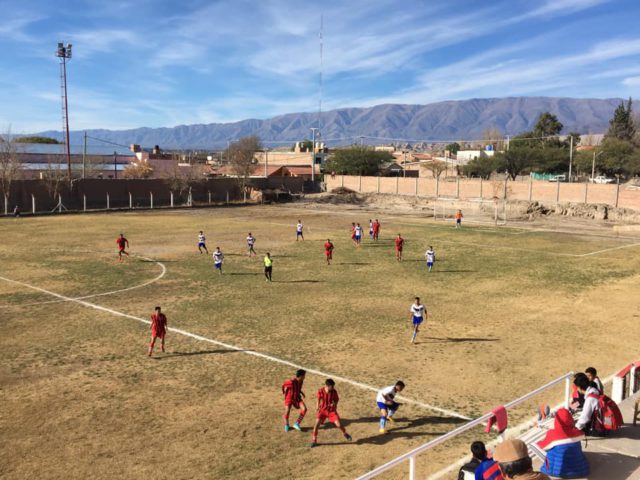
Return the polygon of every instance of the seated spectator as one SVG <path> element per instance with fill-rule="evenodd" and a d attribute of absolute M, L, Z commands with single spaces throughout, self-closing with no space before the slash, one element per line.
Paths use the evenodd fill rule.
<path fill-rule="evenodd" d="M 494 456 L 494 460 L 498 462 L 500 470 L 505 480 L 551 480 L 546 474 L 538 472 L 534 472 L 532 466 L 532 461 L 528 454 L 527 448 L 524 442 L 518 439 L 506 440 L 498 445 L 495 450 Z"/>
<path fill-rule="evenodd" d="M 540 471 L 549 475 L 562 478 L 573 478 L 586 477 L 589 473 L 589 464 L 582 450 L 581 441 L 584 437 L 584 432 L 576 428 L 571 414 L 566 408 L 561 408 L 556 412 L 553 429 L 548 431 L 544 439 L 538 443 L 538 447 L 546 452 L 546 460 Z"/>
<path fill-rule="evenodd" d="M 484 443 L 480 441 L 476 441 L 471 444 L 471 449 L 472 457 L 471 461 L 461 467 L 458 477 L 458 480 L 503 480 L 496 462 L 488 458 L 488 455 Z"/>
<path fill-rule="evenodd" d="M 604 389 L 603 385 L 601 381 L 597 375 L 597 370 L 593 367 L 588 367 L 585 371 L 585 373 L 589 381 L 593 382 L 601 395 L 602 394 L 604 393 Z"/>
<path fill-rule="evenodd" d="M 580 415 L 575 426 L 586 434 L 591 432 L 594 414 L 598 407 L 598 397 L 600 394 L 597 389 L 588 378 L 586 374 L 582 373 L 577 373 L 574 378 L 574 384 L 577 388 L 584 398 L 584 404 Z"/>

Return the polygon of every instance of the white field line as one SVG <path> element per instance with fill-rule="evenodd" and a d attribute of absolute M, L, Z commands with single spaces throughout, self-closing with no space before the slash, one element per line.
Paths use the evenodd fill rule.
<path fill-rule="evenodd" d="M 309 373 L 325 377 L 330 377 L 338 381 L 349 384 L 356 387 L 374 392 L 378 392 L 380 388 L 333 374 L 319 370 L 311 369 L 289 361 L 263 353 L 247 349 L 212 339 L 180 329 L 169 327 L 169 331 L 197 340 L 223 347 L 230 350 L 240 352 L 297 369 L 304 369 Z M 147 324 L 151 324 L 150 320 L 124 313 L 116 310 L 91 303 L 80 299 L 68 297 L 30 284 L 0 276 L 0 280 L 19 285 L 53 296 L 63 301 L 78 303 L 83 306 L 108 313 L 118 316 L 138 321 Z M 402 396 L 396 397 L 406 403 L 411 404 L 452 417 L 459 418 L 465 420 L 471 420 L 470 418 L 456 412 L 438 407 Z"/>
<path fill-rule="evenodd" d="M 438 480 L 457 468 L 459 468 L 470 459 L 470 455 L 466 455 L 448 466 L 429 476 L 427 480 Z M 526 429 L 529 429 L 535 425 L 538 418 L 534 417 L 529 420 L 523 422 L 515 427 L 507 429 L 507 432 L 521 432 Z M 490 450 L 494 449 L 496 445 L 500 442 L 500 437 L 487 445 L 487 449 Z M 607 384 L 612 381 L 614 375 L 612 374 L 603 380 L 603 385 Z M 564 402 L 553 407 L 551 410 L 555 411 L 560 407 L 564 406 Z"/>
<path fill-rule="evenodd" d="M 633 247 L 638 246 L 640 246 L 640 243 L 633 243 L 635 244 L 630 244 L 614 247 L 609 248 L 597 251 L 576 255 L 574 256 L 581 257 L 595 255 L 606 252 L 620 249 Z"/>
<path fill-rule="evenodd" d="M 139 258 L 146 261 L 153 262 L 160 266 L 161 270 L 160 274 L 147 282 L 126 288 L 101 293 L 77 297 L 75 297 L 71 300 L 81 300 L 85 299 L 111 295 L 129 291 L 147 286 L 156 282 L 163 278 L 166 273 L 166 269 L 165 265 L 158 261 L 145 257 L 138 257 Z M 67 300 L 60 300 L 54 300 L 41 302 L 37 302 L 15 305 L 0 305 L 0 308 L 21 307 L 58 303 L 68 301 Z"/>
<path fill-rule="evenodd" d="M 503 249 L 515 251 L 520 251 L 530 253 L 552 255 L 552 256 L 575 257 L 577 258 L 595 255 L 620 249 L 640 246 L 640 243 L 636 243 L 623 245 L 586 253 L 582 254 L 573 254 L 569 253 L 553 252 L 546 250 L 528 249 L 503 245 L 497 245 L 481 244 L 466 242 L 460 242 L 440 239 L 433 243 L 445 243 L 450 244 L 476 247 L 480 248 L 499 249 Z"/>

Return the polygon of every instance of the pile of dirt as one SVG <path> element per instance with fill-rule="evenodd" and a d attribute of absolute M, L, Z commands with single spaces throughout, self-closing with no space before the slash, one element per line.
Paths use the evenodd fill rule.
<path fill-rule="evenodd" d="M 347 188 L 341 187 L 335 189 L 330 193 L 325 193 L 314 195 L 306 196 L 303 201 L 310 201 L 314 203 L 327 204 L 346 204 L 359 205 L 363 204 L 365 200 L 363 196 Z"/>

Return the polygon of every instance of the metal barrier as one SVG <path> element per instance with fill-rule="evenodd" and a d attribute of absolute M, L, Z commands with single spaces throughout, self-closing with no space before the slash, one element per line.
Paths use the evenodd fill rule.
<path fill-rule="evenodd" d="M 416 467 L 415 462 L 416 456 L 441 444 L 471 429 L 488 421 L 494 414 L 490 412 L 424 444 L 392 460 L 357 478 L 357 480 L 365 480 L 374 478 L 386 471 L 408 460 L 409 464 L 409 480 L 415 480 L 416 472 Z M 565 396 L 564 405 L 568 408 L 570 402 L 571 388 L 571 384 L 574 373 L 568 372 L 560 377 L 504 405 L 507 410 L 530 399 L 539 394 L 565 381 Z"/>

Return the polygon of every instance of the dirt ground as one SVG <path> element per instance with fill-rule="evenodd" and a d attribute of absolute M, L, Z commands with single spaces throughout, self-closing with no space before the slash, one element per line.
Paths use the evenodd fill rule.
<path fill-rule="evenodd" d="M 172 327 L 379 388 L 403 378 L 410 399 L 473 418 L 568 371 L 594 365 L 605 375 L 636 358 L 640 319 L 640 236 L 634 231 L 617 232 L 611 223 L 548 217 L 495 228 L 488 217 L 466 218 L 462 230 L 455 230 L 449 220 L 434 220 L 421 211 L 385 206 L 301 202 L 286 205 L 32 218 L 0 221 L 0 275 L 70 297 L 97 294 L 143 284 L 161 276 L 161 266 L 140 256 L 162 262 L 167 273 L 146 286 L 83 301 L 145 319 L 161 303 Z M 320 448 L 309 450 L 311 414 L 304 420 L 305 432 L 282 432 L 280 384 L 295 368 L 174 333 L 168 335 L 168 353 L 150 358 L 145 355 L 148 325 L 74 302 L 40 303 L 58 300 L 48 294 L 0 279 L 0 446 L 0 475 L 4 478 L 132 478 L 150 475 L 160 478 L 352 478 L 460 425 L 463 420 L 414 404 L 404 404 L 389 435 L 378 435 L 375 393 L 346 382 L 336 382 L 342 399 L 339 410 L 354 441 L 347 444 L 333 427 L 320 431 Z M 494 438 L 478 429 L 418 458 L 420 475 L 434 472 L 466 453 L 469 441 Z M 383 225 L 380 243 L 366 240 L 360 249 L 350 245 L 349 224 L 378 217 Z M 411 346 L 408 308 L 416 294 L 422 296 L 431 315 L 416 344 Z M 210 251 L 219 244 L 227 256 L 223 276 L 216 276 L 208 256 L 198 254 L 195 239 L 199 229 L 205 230 Z M 119 265 L 114 259 L 115 237 L 124 231 L 136 256 Z M 274 258 L 274 284 L 264 282 L 260 257 L 268 249 Z M 398 231 L 406 238 L 405 261 L 395 262 L 392 239 Z M 325 376 L 310 374 L 304 387 L 309 405 Z M 243 240 L 249 230 L 257 237 L 258 258 L 247 259 Z M 334 266 L 323 264 L 322 244 L 329 237 L 336 245 Z M 437 250 L 435 272 L 426 273 L 423 253 L 430 244 Z M 513 423 L 529 417 L 536 401 L 513 412 Z M 305 242 L 295 242 L 294 227 L 299 217 L 305 225 Z M 538 400 L 556 402 L 562 395 L 561 387 Z M 405 467 L 382 478 L 403 478 Z"/>

